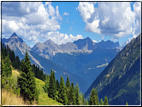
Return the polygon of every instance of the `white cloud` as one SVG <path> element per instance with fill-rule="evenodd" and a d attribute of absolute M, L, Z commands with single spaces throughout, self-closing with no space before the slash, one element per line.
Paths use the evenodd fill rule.
<path fill-rule="evenodd" d="M 42 2 L 3 2 L 2 5 L 3 14 L 2 15 L 2 32 L 4 36 L 5 34 L 6 38 L 8 34 L 9 36 L 14 32 L 15 32 L 23 38 L 29 41 L 36 42 L 40 39 L 40 34 L 46 34 L 46 32 L 55 31 L 59 29 L 60 29 L 59 19 L 60 21 L 62 18 L 60 15 L 58 6 L 54 7 L 56 8 L 53 7 L 51 2 L 45 3 L 45 5 L 42 4 Z"/>
<path fill-rule="evenodd" d="M 72 42 L 79 39 L 83 39 L 83 36 L 82 35 L 78 35 L 74 36 L 72 34 L 66 35 L 68 34 L 61 33 L 57 31 L 58 32 L 48 32 L 45 37 L 45 35 L 42 35 L 43 38 L 45 38 L 45 40 L 51 39 L 53 41 L 57 44 L 60 45 L 60 44 L 64 44 L 68 42 Z"/>
<path fill-rule="evenodd" d="M 77 9 L 80 13 L 80 17 L 81 16 L 83 20 L 86 24 L 85 30 L 89 32 L 94 32 L 100 34 L 107 35 L 111 36 L 116 39 L 117 38 L 118 38 L 132 34 L 132 32 L 134 32 L 136 33 L 138 29 L 137 28 L 141 29 L 140 28 L 140 8 L 140 3 L 136 2 L 134 5 L 134 13 L 131 9 L 130 3 L 128 2 L 98 2 L 98 6 L 96 9 L 95 5 L 94 7 L 95 3 L 80 2 L 77 8 Z M 134 24 L 134 29 L 133 27 Z M 138 15 L 138 19 L 137 17 Z"/>
<path fill-rule="evenodd" d="M 66 12 L 65 11 L 63 15 L 66 16 L 68 16 L 70 14 Z"/>

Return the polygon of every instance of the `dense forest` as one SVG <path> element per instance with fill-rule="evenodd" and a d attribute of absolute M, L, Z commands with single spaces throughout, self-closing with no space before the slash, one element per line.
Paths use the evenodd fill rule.
<path fill-rule="evenodd" d="M 44 90 L 47 94 L 47 96 L 65 105 L 108 105 L 108 100 L 106 96 L 105 95 L 104 102 L 102 98 L 100 102 L 99 100 L 97 90 L 93 88 L 91 92 L 89 100 L 85 100 L 84 94 L 81 93 L 79 89 L 79 85 L 77 83 L 75 86 L 73 82 L 70 83 L 69 77 L 67 77 L 66 83 L 64 80 L 62 76 L 61 75 L 60 81 L 57 80 L 55 76 L 54 70 L 51 69 L 51 73 L 46 75 L 46 73 L 45 75 L 42 69 L 41 69 L 37 66 L 35 64 L 31 65 L 30 59 L 28 55 L 28 51 L 27 53 L 26 51 L 25 58 L 20 61 L 19 57 L 15 55 L 14 51 L 12 50 L 7 46 L 6 47 L 3 43 L 2 48 L 2 89 L 12 92 L 15 94 L 20 95 L 27 104 L 38 104 L 38 97 L 40 93 L 38 89 L 37 91 L 37 87 L 35 81 L 35 77 L 41 80 L 45 81 L 45 85 L 43 87 Z M 19 77 L 18 75 L 17 81 L 14 81 L 10 78 L 12 74 L 12 69 L 16 69 L 19 71 L 20 75 Z"/>

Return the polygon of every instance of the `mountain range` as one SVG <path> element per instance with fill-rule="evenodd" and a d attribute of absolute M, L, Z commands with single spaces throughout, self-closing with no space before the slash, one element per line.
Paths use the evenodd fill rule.
<path fill-rule="evenodd" d="M 135 38 L 123 48 L 109 64 L 101 73 L 88 89 L 85 94 L 86 98 L 90 95 L 92 88 L 97 88 L 99 98 L 104 98 L 106 95 L 108 98 L 110 106 L 111 105 L 125 105 L 127 101 L 129 105 L 139 105 L 141 104 L 140 99 L 140 35 L 136 38 Z"/>
<path fill-rule="evenodd" d="M 54 70 L 56 78 L 59 80 L 61 75 L 65 78 L 63 79 L 66 80 L 66 77 L 69 76 L 70 80 L 74 82 L 74 84 L 77 83 L 79 84 L 80 90 L 84 93 L 97 77 L 120 50 L 118 49 L 119 45 L 118 41 L 115 43 L 109 40 L 110 41 L 102 41 L 98 43 L 94 43 L 89 37 L 72 42 L 74 43 L 69 42 L 65 44 L 58 45 L 51 40 L 48 40 L 43 43 L 39 43 L 35 44 L 31 49 L 21 38 L 18 37 L 16 33 L 13 33 L 10 38 L 7 39 L 3 38 L 2 41 L 5 45 L 9 45 L 9 46 L 15 53 L 21 59 L 23 59 L 26 51 L 28 52 L 32 64 L 36 64 L 37 65 L 44 70 L 44 72 L 49 74 L 52 68 Z"/>

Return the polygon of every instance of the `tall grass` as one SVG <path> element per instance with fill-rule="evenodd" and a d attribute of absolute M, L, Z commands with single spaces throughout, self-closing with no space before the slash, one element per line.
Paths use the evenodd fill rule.
<path fill-rule="evenodd" d="M 10 94 L 12 93 L 5 91 L 7 90 L 2 90 L 2 105 L 25 105 L 25 104 L 22 98 L 14 94 Z"/>

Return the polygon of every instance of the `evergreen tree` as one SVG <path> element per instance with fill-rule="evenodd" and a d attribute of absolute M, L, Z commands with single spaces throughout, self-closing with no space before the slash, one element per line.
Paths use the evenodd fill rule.
<path fill-rule="evenodd" d="M 60 81 L 59 90 L 58 97 L 58 101 L 64 104 L 65 105 L 67 105 L 67 101 L 66 90 L 63 77 L 61 75 Z"/>
<path fill-rule="evenodd" d="M 108 105 L 108 100 L 107 96 L 105 96 L 104 103 L 104 105 Z"/>
<path fill-rule="evenodd" d="M 48 93 L 49 84 L 50 80 L 50 76 L 47 74 L 45 81 L 45 83 L 44 87 L 43 87 L 45 92 Z"/>
<path fill-rule="evenodd" d="M 89 103 L 91 105 L 95 105 L 95 89 L 93 88 L 91 92 Z"/>
<path fill-rule="evenodd" d="M 85 97 L 83 93 L 82 100 L 82 105 L 85 105 Z"/>
<path fill-rule="evenodd" d="M 59 91 L 59 86 L 60 88 L 59 82 L 60 81 L 56 80 L 56 90 Z"/>
<path fill-rule="evenodd" d="M 99 100 L 97 90 L 95 87 L 95 105 L 99 105 Z"/>
<path fill-rule="evenodd" d="M 73 81 L 71 84 L 69 99 L 68 104 L 71 105 L 75 105 L 76 104 L 75 99 L 74 86 Z"/>
<path fill-rule="evenodd" d="M 3 71 L 3 73 L 6 77 L 10 77 L 12 74 L 12 70 L 10 66 L 10 61 L 9 56 L 10 55 L 6 56 L 5 61 L 4 59 L 4 63 L 3 61 L 5 68 L 4 66 L 2 73 Z"/>
<path fill-rule="evenodd" d="M 70 88 L 70 81 L 68 76 L 67 75 L 66 87 Z"/>
<path fill-rule="evenodd" d="M 86 100 L 85 105 L 88 105 L 88 101 L 87 102 Z"/>
<path fill-rule="evenodd" d="M 49 97 L 55 99 L 56 97 L 56 89 L 55 76 L 53 70 L 52 72 L 52 68 L 51 70 L 50 81 L 49 82 L 48 95 Z"/>
<path fill-rule="evenodd" d="M 97 91 L 98 90 L 93 88 L 91 92 L 89 103 L 91 105 L 99 105 L 99 100 L 97 92 Z"/>
<path fill-rule="evenodd" d="M 79 98 L 79 88 L 78 84 L 76 84 L 75 89 L 75 97 L 76 105 L 80 105 Z"/>
<path fill-rule="evenodd" d="M 104 103 L 101 97 L 100 105 L 104 105 Z"/>
<path fill-rule="evenodd" d="M 1 78 L 2 76 L 2 87 L 3 89 L 6 84 L 6 80 L 5 71 L 6 73 L 5 68 L 5 64 L 3 59 L 2 58 L 2 63 L 0 64 L 2 64 L 1 68 L 2 72 L 1 76 L 2 74 Z"/>
<path fill-rule="evenodd" d="M 20 91 L 21 97 L 22 95 L 25 101 L 29 101 L 31 104 L 34 100 L 38 100 L 37 90 L 36 87 L 34 75 L 31 68 L 31 64 L 30 59 L 27 52 L 26 53 L 24 60 L 23 59 L 21 63 L 21 67 L 20 67 L 22 72 L 21 73 L 19 78 L 18 76 L 18 84 L 20 88 Z"/>
<path fill-rule="evenodd" d="M 128 102 L 126 102 L 127 107 L 128 106 Z"/>
<path fill-rule="evenodd" d="M 66 92 L 68 101 L 69 101 L 70 91 L 70 81 L 68 76 L 67 75 L 66 86 Z"/>

